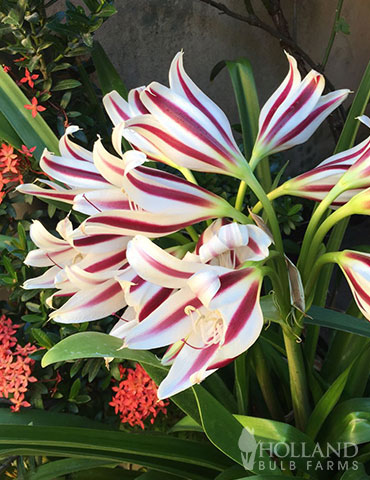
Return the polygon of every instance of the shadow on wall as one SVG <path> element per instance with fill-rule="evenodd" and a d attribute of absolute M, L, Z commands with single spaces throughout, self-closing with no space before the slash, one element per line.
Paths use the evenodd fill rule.
<path fill-rule="evenodd" d="M 243 56 L 249 59 L 253 65 L 261 103 L 263 103 L 284 77 L 287 70 L 287 63 L 278 41 L 263 31 L 220 13 L 214 8 L 198 0 L 120 0 L 115 3 L 119 11 L 98 31 L 97 36 L 129 88 L 147 84 L 153 80 L 167 83 L 167 72 L 174 54 L 181 49 L 185 51 L 185 69 L 201 88 L 224 109 L 233 124 L 237 121 L 237 113 L 228 76 L 224 71 L 210 84 L 209 77 L 212 67 L 222 59 L 233 59 Z M 370 2 L 345 2 L 342 15 L 350 26 L 351 35 L 337 34 L 326 72 L 336 89 L 346 87 L 356 89 L 369 58 L 368 42 L 363 40 L 368 37 L 367 20 L 370 16 Z M 297 0 L 297 43 L 318 63 L 322 60 L 334 18 L 337 0 Z M 328 128 L 324 125 L 310 142 L 285 154 L 286 159 L 291 159 L 299 171 L 317 163 L 332 152 L 334 144 Z M 245 15 L 244 0 L 224 0 L 224 4 L 233 10 Z M 291 28 L 293 0 L 282 0 L 281 4 Z M 258 0 L 254 2 L 258 16 L 271 25 L 271 20 L 262 7 L 258 8 L 262 2 Z M 317 151 L 316 144 L 320 144 L 320 152 Z"/>

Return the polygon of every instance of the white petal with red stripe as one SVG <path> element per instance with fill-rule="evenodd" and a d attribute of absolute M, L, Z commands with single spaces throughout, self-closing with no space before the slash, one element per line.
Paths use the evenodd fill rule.
<path fill-rule="evenodd" d="M 184 288 L 172 295 L 131 331 L 126 338 L 125 342 L 128 347 L 134 349 L 149 349 L 156 348 L 168 345 L 178 340 L 188 336 L 192 328 L 192 318 L 186 309 L 191 305 L 194 309 L 204 308 L 199 300 L 190 289 Z"/>
<path fill-rule="evenodd" d="M 370 320 L 370 254 L 347 250 L 342 252 L 338 253 L 337 261 L 345 276 L 349 285 L 358 307 L 366 319 Z"/>
<path fill-rule="evenodd" d="M 177 258 L 171 255 L 156 245 L 146 237 L 139 235 L 129 242 L 127 249 L 127 260 L 140 277 L 148 281 L 167 288 L 180 288 L 186 286 L 188 279 L 195 273 L 204 268 L 204 265 L 193 262 L 188 262 Z"/>
<path fill-rule="evenodd" d="M 131 204 L 126 194 L 121 190 L 115 187 L 108 187 L 104 189 L 88 191 L 80 193 L 74 197 L 73 205 L 73 209 L 87 215 L 91 215 L 108 210 L 131 210 Z"/>
<path fill-rule="evenodd" d="M 33 184 L 22 184 L 17 186 L 16 190 L 22 193 L 32 195 L 43 198 L 48 198 L 60 201 L 66 203 L 72 204 L 76 195 L 84 191 L 81 189 L 66 189 L 55 184 L 55 188 L 50 189 L 42 188 L 37 185 Z M 43 180 L 39 180 L 45 183 L 47 183 Z"/>
<path fill-rule="evenodd" d="M 110 185 L 100 174 L 94 165 L 90 162 L 73 158 L 61 157 L 52 154 L 46 150 L 44 150 L 40 162 L 40 168 L 51 177 L 69 186 L 80 188 L 96 189 L 105 188 Z"/>
<path fill-rule="evenodd" d="M 58 266 L 54 266 L 49 268 L 45 273 L 39 276 L 25 281 L 22 287 L 25 289 L 40 289 L 55 288 L 55 276 L 62 270 Z"/>
<path fill-rule="evenodd" d="M 209 218 L 213 215 L 203 215 L 195 218 L 192 212 L 183 215 L 179 219 L 179 215 L 170 211 L 164 211 L 160 213 L 154 213 L 141 211 L 112 210 L 98 214 L 87 219 L 81 226 L 81 231 L 89 235 L 94 234 L 112 234 L 132 236 L 140 234 L 153 238 L 164 236 L 179 231 L 187 226 Z"/>
<path fill-rule="evenodd" d="M 75 249 L 84 254 L 102 254 L 111 251 L 125 250 L 130 239 L 132 238 L 119 235 L 103 234 L 97 234 L 87 235 L 82 233 L 80 229 L 75 229 L 73 236 L 73 242 Z"/>
<path fill-rule="evenodd" d="M 240 156 L 240 152 L 232 134 L 231 126 L 225 114 L 210 98 L 201 91 L 185 72 L 183 64 L 183 52 L 177 53 L 172 62 L 169 73 L 169 81 L 171 90 L 187 99 L 192 104 L 205 115 L 206 115 L 219 132 L 223 138 L 236 153 Z"/>
<path fill-rule="evenodd" d="M 106 317 L 118 311 L 126 305 L 123 291 L 119 283 L 114 280 L 109 280 L 105 282 L 89 289 L 80 290 L 75 294 L 60 308 L 51 313 L 50 318 L 59 323 L 79 323 L 101 319 Z"/>
<path fill-rule="evenodd" d="M 62 157 L 72 158 L 77 160 L 90 162 L 91 163 L 93 162 L 92 153 L 88 150 L 70 140 L 69 136 L 79 130 L 81 128 L 77 126 L 70 126 L 67 127 L 64 135 L 60 138 L 59 143 L 59 150 Z"/>

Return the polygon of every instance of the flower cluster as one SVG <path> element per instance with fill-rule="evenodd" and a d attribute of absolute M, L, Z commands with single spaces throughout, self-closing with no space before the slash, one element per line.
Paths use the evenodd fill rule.
<path fill-rule="evenodd" d="M 15 335 L 19 326 L 14 324 L 11 320 L 4 315 L 0 316 L 0 398 L 8 398 L 12 403 L 11 410 L 15 412 L 19 411 L 21 407 L 29 407 L 30 403 L 25 400 L 25 394 L 27 391 L 29 383 L 38 381 L 32 374 L 32 368 L 35 362 L 28 356 L 38 349 L 29 343 L 23 347 L 17 343 L 17 339 Z"/>
<path fill-rule="evenodd" d="M 5 186 L 8 186 L 8 190 L 9 190 L 19 184 L 23 184 L 23 173 L 29 166 L 28 158 L 32 156 L 36 146 L 29 149 L 23 144 L 22 147 L 17 153 L 12 146 L 5 143 L 2 143 L 0 150 L 0 204 L 6 193 Z"/>
<path fill-rule="evenodd" d="M 104 105 L 114 125 L 112 143 L 115 154 L 107 150 L 99 138 L 95 143 L 92 152 L 74 143 L 70 137 L 79 127 L 69 127 L 59 142 L 59 155 L 44 150 L 40 164 L 44 172 L 55 181 L 42 181 L 43 185 L 21 185 L 18 190 L 28 194 L 63 201 L 89 217 L 76 228 L 67 217 L 56 226 L 59 237 L 51 234 L 37 221 L 31 226 L 31 237 L 38 248 L 27 255 L 26 264 L 37 267 L 50 267 L 44 274 L 25 283 L 24 288 L 56 288 L 55 295 L 68 300 L 49 317 L 60 323 L 74 323 L 95 320 L 118 312 L 120 319 L 110 333 L 122 339 L 124 348 L 141 349 L 168 348 L 161 361 L 172 368 L 158 388 L 158 399 L 168 398 L 201 381 L 245 351 L 257 340 L 263 327 L 263 316 L 259 299 L 264 276 L 272 270 L 263 263 L 270 257 L 280 257 L 280 274 L 287 277 L 279 229 L 272 206 L 252 171 L 264 156 L 290 148 L 307 140 L 322 122 L 348 96 L 349 90 L 339 90 L 323 96 L 324 77 L 313 70 L 302 80 L 295 61 L 288 55 L 289 74 L 261 111 L 258 134 L 251 160 L 245 159 L 233 137 L 231 127 L 224 113 L 190 79 L 183 68 L 183 55 L 179 52 L 171 63 L 168 87 L 153 81 L 149 86 L 133 89 L 125 100 L 115 91 L 105 96 Z M 247 217 L 223 198 L 199 186 L 190 170 L 228 175 L 245 181 L 261 200 L 274 236 L 274 246 L 270 233 L 256 216 Z M 367 187 L 360 177 L 367 167 L 367 143 L 324 162 L 309 183 L 310 192 L 315 191 L 314 184 L 323 171 L 339 171 L 336 165 L 353 165 L 340 179 L 329 204 L 345 191 Z M 279 193 L 303 191 L 301 178 L 279 188 Z M 155 240 L 168 234 L 175 245 L 165 250 Z M 162 163 L 176 169 L 183 177 L 159 168 Z M 132 145 L 132 150 L 122 152 L 122 137 Z M 156 161 L 158 168 L 144 166 L 147 160 Z M 329 185 L 318 184 L 317 191 L 329 191 Z"/>
<path fill-rule="evenodd" d="M 152 425 L 160 412 L 166 415 L 167 411 L 168 401 L 158 400 L 157 393 L 157 387 L 143 368 L 138 364 L 133 368 L 124 368 L 121 364 L 119 367 L 121 380 L 117 386 L 111 387 L 115 393 L 109 405 L 115 408 L 115 413 L 119 415 L 122 423 L 127 423 L 131 426 L 139 426 L 144 430 L 144 421 L 149 418 Z"/>

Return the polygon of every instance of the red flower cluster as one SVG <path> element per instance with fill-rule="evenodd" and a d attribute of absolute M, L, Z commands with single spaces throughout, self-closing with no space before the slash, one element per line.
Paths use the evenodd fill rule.
<path fill-rule="evenodd" d="M 29 163 L 28 158 L 32 156 L 36 146 L 29 149 L 23 145 L 21 150 L 19 150 L 20 155 L 14 152 L 14 148 L 10 145 L 2 143 L 0 150 L 0 204 L 6 193 L 3 189 L 5 185 L 23 183 L 23 170 L 27 169 Z"/>
<path fill-rule="evenodd" d="M 131 426 L 139 425 L 144 430 L 144 420 L 151 416 L 150 421 L 152 425 L 159 412 L 166 414 L 169 401 L 158 401 L 157 392 L 157 387 L 154 382 L 138 363 L 134 369 L 130 368 L 125 368 L 120 365 L 121 380 L 118 386 L 111 388 L 115 393 L 109 405 L 115 408 L 115 413 L 120 415 L 121 423 L 127 423 Z"/>
<path fill-rule="evenodd" d="M 28 356 L 38 349 L 29 343 L 23 347 L 17 343 L 17 338 L 14 336 L 19 326 L 12 323 L 12 321 L 3 314 L 0 318 L 0 398 L 8 398 L 14 404 L 10 407 L 13 412 L 19 411 L 21 407 L 29 407 L 30 403 L 25 400 L 25 392 L 27 391 L 29 383 L 38 381 L 31 375 L 33 366 L 35 362 Z"/>

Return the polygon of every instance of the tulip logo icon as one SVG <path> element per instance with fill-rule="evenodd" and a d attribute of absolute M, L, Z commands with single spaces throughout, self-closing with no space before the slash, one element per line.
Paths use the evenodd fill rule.
<path fill-rule="evenodd" d="M 243 428 L 242 432 L 239 438 L 238 444 L 240 451 L 241 449 L 241 454 L 243 465 L 246 470 L 252 470 L 254 466 L 255 458 L 259 442 L 256 441 L 254 435 L 254 429 L 249 430 L 245 428 Z"/>

